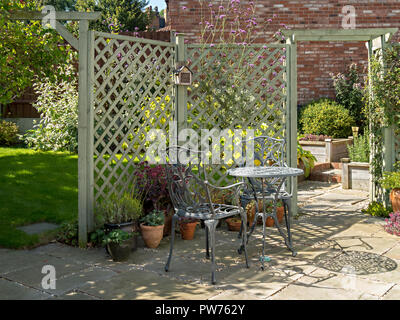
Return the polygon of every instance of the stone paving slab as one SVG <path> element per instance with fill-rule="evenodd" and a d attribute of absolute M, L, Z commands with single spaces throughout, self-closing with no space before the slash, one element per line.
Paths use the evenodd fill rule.
<path fill-rule="evenodd" d="M 140 240 L 138 248 L 126 262 L 113 262 L 103 248 L 81 249 L 54 243 L 28 251 L 19 251 L 0 249 L 0 299 L 199 299 L 203 300 L 246 299 L 374 299 L 400 299 L 400 246 L 399 237 L 387 234 L 383 229 L 384 220 L 364 215 L 360 211 L 367 203 L 367 193 L 350 190 L 342 190 L 340 185 L 317 182 L 300 183 L 299 201 L 301 214 L 294 218 L 292 228 L 294 245 L 299 254 L 294 258 L 286 247 L 276 228 L 266 228 L 266 254 L 272 260 L 265 263 L 265 270 L 261 271 L 259 259 L 262 248 L 262 228 L 258 225 L 249 242 L 248 249 L 250 268 L 246 269 L 244 255 L 237 255 L 237 249 L 240 242 L 236 233 L 228 231 L 225 224 L 217 229 L 216 253 L 217 269 L 217 285 L 211 285 L 211 263 L 205 257 L 205 230 L 197 227 L 194 240 L 186 241 L 176 234 L 173 259 L 169 273 L 165 273 L 164 266 L 168 256 L 170 237 L 164 238 L 157 249 L 147 249 Z M 350 275 L 344 271 L 334 271 L 345 253 L 356 252 L 355 257 L 366 257 L 364 264 L 372 263 L 371 273 Z M 57 290 L 41 289 L 41 267 L 46 264 L 56 265 Z M 379 272 L 373 273 L 375 261 L 388 261 L 387 265 L 380 266 Z"/>
<path fill-rule="evenodd" d="M 128 300 L 133 299 L 184 299 L 189 300 L 193 299 L 206 300 L 220 293 L 212 287 L 203 285 L 197 283 L 185 282 L 171 279 L 158 275 L 157 273 L 139 270 L 133 270 L 117 275 L 110 279 L 95 282 L 81 287 L 79 291 L 95 297 L 106 299 L 124 299 Z"/>
<path fill-rule="evenodd" d="M 47 299 L 51 296 L 41 291 L 23 285 L 15 282 L 0 278 L 0 300 L 41 300 Z"/>
<path fill-rule="evenodd" d="M 60 227 L 60 226 L 55 224 L 44 222 L 40 222 L 42 223 L 37 223 L 19 227 L 16 228 L 30 235 L 39 234 L 40 234 L 47 231 L 54 230 Z"/>

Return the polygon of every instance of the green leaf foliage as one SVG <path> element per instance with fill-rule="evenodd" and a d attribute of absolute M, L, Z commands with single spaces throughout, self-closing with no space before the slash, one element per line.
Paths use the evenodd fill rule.
<path fill-rule="evenodd" d="M 325 135 L 332 136 L 332 138 L 347 138 L 352 132 L 351 128 L 354 124 L 354 119 L 346 108 L 339 104 L 328 99 L 322 99 L 305 106 L 300 115 L 300 122 L 304 133 L 306 134 Z"/>
<path fill-rule="evenodd" d="M 33 104 L 41 116 L 40 122 L 35 124 L 33 129 L 28 131 L 24 138 L 28 146 L 37 150 L 52 151 L 66 151 L 77 152 L 78 144 L 78 85 L 73 66 L 69 64 L 64 64 L 55 69 L 57 74 L 55 78 L 45 78 L 35 83 L 34 88 L 38 96 L 37 101 Z"/>
<path fill-rule="evenodd" d="M 65 43 L 55 30 L 42 28 L 41 21 L 17 21 L 9 19 L 14 10 L 40 10 L 37 1 L 24 1 L 10 0 L 0 2 L 0 95 L 0 104 L 8 104 L 12 102 L 21 95 L 27 87 L 31 86 L 35 77 L 53 77 L 56 66 L 61 63 L 65 62 L 67 53 L 69 46 L 61 45 Z"/>

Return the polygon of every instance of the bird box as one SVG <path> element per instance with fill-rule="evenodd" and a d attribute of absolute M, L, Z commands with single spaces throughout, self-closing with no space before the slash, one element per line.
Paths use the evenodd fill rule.
<path fill-rule="evenodd" d="M 175 70 L 175 84 L 180 85 L 190 86 L 192 83 L 192 76 L 193 74 L 189 67 L 185 66 L 182 66 Z"/>

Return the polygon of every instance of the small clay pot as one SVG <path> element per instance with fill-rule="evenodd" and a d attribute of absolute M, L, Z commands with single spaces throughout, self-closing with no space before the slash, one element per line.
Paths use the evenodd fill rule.
<path fill-rule="evenodd" d="M 277 207 L 277 217 L 279 225 L 281 223 L 282 223 L 284 215 L 284 208 L 282 205 L 281 207 Z M 275 223 L 273 218 L 268 216 L 265 223 L 266 227 L 271 227 L 275 226 Z"/>
<path fill-rule="evenodd" d="M 397 212 L 400 211 L 400 190 L 399 188 L 395 188 L 394 190 L 393 188 L 390 194 L 390 200 L 392 205 L 393 211 L 393 212 Z"/>
<path fill-rule="evenodd" d="M 149 248 L 157 248 L 159 245 L 163 237 L 163 234 L 164 224 L 159 226 L 149 226 L 143 224 L 143 222 L 140 226 L 142 237 L 144 241 L 146 246 Z"/>
<path fill-rule="evenodd" d="M 183 240 L 191 240 L 194 238 L 195 230 L 197 225 L 197 221 L 195 222 L 180 223 L 180 230 L 181 236 Z"/>
<path fill-rule="evenodd" d="M 228 230 L 231 231 L 240 231 L 241 225 L 241 221 L 242 220 L 233 218 L 229 218 L 225 220 L 228 226 Z"/>

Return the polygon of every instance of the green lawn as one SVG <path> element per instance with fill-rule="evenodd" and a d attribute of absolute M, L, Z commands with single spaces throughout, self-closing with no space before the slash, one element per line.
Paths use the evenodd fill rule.
<path fill-rule="evenodd" d="M 16 248 L 29 247 L 39 243 L 45 239 L 47 235 L 37 236 L 29 236 L 15 227 L 38 222 L 60 223 L 77 218 L 78 192 L 77 155 L 64 152 L 41 152 L 20 148 L 0 148 L 0 247 Z"/>

